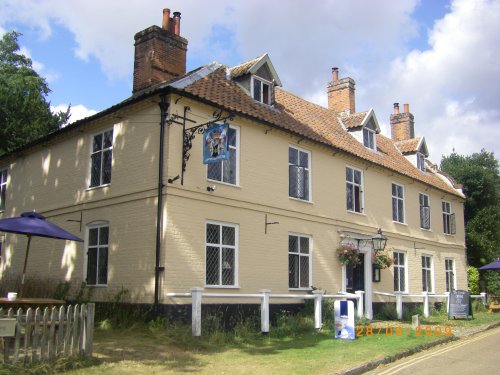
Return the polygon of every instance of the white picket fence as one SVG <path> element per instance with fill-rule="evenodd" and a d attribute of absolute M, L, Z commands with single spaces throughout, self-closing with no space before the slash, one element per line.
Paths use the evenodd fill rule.
<path fill-rule="evenodd" d="M 265 334 L 269 332 L 270 327 L 269 320 L 269 303 L 270 299 L 301 299 L 299 300 L 314 299 L 315 329 L 322 329 L 322 299 L 338 299 L 340 300 L 353 299 L 357 300 L 357 311 L 358 317 L 363 317 L 364 312 L 363 301 L 364 291 L 356 291 L 354 294 L 346 293 L 331 295 L 324 294 L 324 291 L 314 289 L 313 294 L 271 294 L 271 290 L 262 290 L 255 294 L 219 293 L 204 293 L 202 288 L 191 288 L 191 293 L 168 293 L 166 297 L 173 298 L 192 298 L 192 336 L 201 336 L 201 327 L 202 321 L 201 314 L 202 298 L 210 298 L 255 299 L 260 300 L 261 310 L 261 332 Z"/>
<path fill-rule="evenodd" d="M 10 309 L 6 312 L 0 307 L 0 319 L 5 318 L 15 319 L 15 333 L 13 337 L 2 337 L 3 351 L 3 363 L 20 363 L 24 364 L 54 359 L 58 357 L 81 355 L 92 356 L 95 304 L 89 303 L 80 305 L 55 307 L 51 309 L 47 307 L 42 311 L 39 307 L 35 310 L 28 308 L 25 313 L 21 308 L 16 311 Z"/>
<path fill-rule="evenodd" d="M 449 292 L 445 292 L 444 294 L 430 294 L 427 292 L 422 292 L 422 294 L 406 294 L 399 292 L 390 293 L 380 292 L 376 291 L 373 293 L 381 296 L 394 297 L 396 302 L 396 310 L 398 319 L 402 321 L 403 315 L 403 299 L 418 299 L 422 298 L 423 302 L 423 314 L 427 319 L 430 315 L 429 299 L 433 298 L 440 299 L 445 299 L 447 308 L 448 310 L 449 302 Z M 471 298 L 481 299 L 482 303 L 486 306 L 486 293 L 481 293 L 478 295 L 470 295 Z"/>

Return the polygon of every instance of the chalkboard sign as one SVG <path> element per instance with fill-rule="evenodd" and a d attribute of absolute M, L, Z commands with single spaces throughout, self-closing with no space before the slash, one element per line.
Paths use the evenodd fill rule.
<path fill-rule="evenodd" d="M 454 290 L 450 292 L 449 303 L 448 318 L 452 317 L 454 318 L 464 318 L 468 319 L 469 315 L 473 316 L 472 311 L 472 307 L 470 297 L 468 292 L 463 290 Z"/>

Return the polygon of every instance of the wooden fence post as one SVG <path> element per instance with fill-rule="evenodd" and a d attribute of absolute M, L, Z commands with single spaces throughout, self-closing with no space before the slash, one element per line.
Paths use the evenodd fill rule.
<path fill-rule="evenodd" d="M 487 304 L 487 297 L 485 292 L 482 292 L 480 293 L 482 302 L 485 307 Z"/>
<path fill-rule="evenodd" d="M 315 325 L 315 329 L 320 330 L 321 330 L 322 326 L 322 299 L 324 294 L 324 290 L 313 290 L 313 293 L 315 297 L 314 300 Z"/>
<path fill-rule="evenodd" d="M 20 345 L 22 329 L 22 319 L 23 311 L 20 307 L 17 311 L 16 316 L 17 321 L 16 326 L 16 330 L 14 348 L 14 357 L 13 362 L 17 362 L 19 358 Z"/>
<path fill-rule="evenodd" d="M 49 310 L 47 306 L 44 310 L 43 316 L 43 320 L 41 336 L 41 345 L 40 343 L 41 349 L 41 359 L 43 360 L 48 358 L 48 354 L 47 345 L 48 345 L 47 340 L 47 327 L 49 316 Z"/>
<path fill-rule="evenodd" d="M 31 361 L 35 363 L 38 359 L 39 334 L 40 328 L 41 311 L 39 307 L 38 306 L 35 311 L 34 323 L 33 334 L 33 341 L 32 352 Z"/>
<path fill-rule="evenodd" d="M 201 315 L 202 297 L 202 293 L 203 289 L 198 287 L 191 288 L 192 300 L 192 336 L 199 337 L 201 336 L 201 319 L 202 321 Z"/>
<path fill-rule="evenodd" d="M 429 298 L 428 293 L 429 292 L 425 291 L 423 293 L 423 300 L 424 304 L 423 313 L 424 317 L 427 318 L 430 316 L 429 302 Z"/>
<path fill-rule="evenodd" d="M 24 352 L 23 363 L 28 363 L 28 349 L 30 346 L 31 332 L 31 322 L 33 310 L 30 307 L 26 312 L 25 324 L 24 345 Z"/>
<path fill-rule="evenodd" d="M 70 344 L 72 328 L 73 307 L 74 306 L 70 305 L 67 310 L 66 313 L 65 333 L 64 342 L 64 356 L 68 356 L 70 352 Z"/>
<path fill-rule="evenodd" d="M 364 291 L 355 291 L 355 293 L 357 296 L 357 315 L 359 319 L 363 318 L 364 314 Z"/>
<path fill-rule="evenodd" d="M 78 353 L 78 335 L 79 329 L 78 331 L 79 323 L 79 313 L 80 305 L 76 304 L 74 307 L 73 316 L 73 332 L 71 342 L 70 356 Z"/>
<path fill-rule="evenodd" d="M 396 300 L 396 307 L 398 321 L 403 319 L 403 308 L 402 297 L 402 293 L 400 292 L 395 292 Z"/>
<path fill-rule="evenodd" d="M 56 350 L 55 346 L 56 342 L 55 337 L 55 330 L 56 326 L 57 312 L 56 308 L 53 307 L 51 311 L 50 318 L 50 325 L 48 341 L 49 345 L 49 359 L 54 359 L 56 354 Z"/>
<path fill-rule="evenodd" d="M 92 356 L 93 337 L 94 323 L 95 304 L 93 303 L 88 303 L 87 306 L 87 310 L 86 331 L 85 354 L 88 356 Z"/>
<path fill-rule="evenodd" d="M 65 309 L 62 305 L 59 309 L 58 318 L 58 322 L 56 342 L 55 349 L 56 347 L 56 355 L 60 355 L 64 353 L 64 344 L 63 337 L 64 329 L 65 323 L 64 325 L 65 317 Z"/>
<path fill-rule="evenodd" d="M 263 290 L 258 291 L 262 293 L 261 308 L 261 333 L 266 334 L 270 333 L 269 332 L 269 295 L 271 291 L 267 289 Z"/>
<path fill-rule="evenodd" d="M 84 353 L 85 328 L 86 306 L 87 308 L 86 304 L 82 304 L 80 307 L 80 310 L 78 318 L 79 320 L 79 331 L 78 348 L 78 352 L 79 354 Z"/>

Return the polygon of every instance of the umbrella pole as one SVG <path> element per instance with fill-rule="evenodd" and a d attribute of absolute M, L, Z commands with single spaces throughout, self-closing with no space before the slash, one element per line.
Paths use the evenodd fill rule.
<path fill-rule="evenodd" d="M 28 236 L 28 241 L 27 245 L 26 252 L 23 269 L 23 273 L 22 277 L 21 286 L 19 294 L 19 298 L 22 298 L 23 296 L 23 291 L 24 287 L 26 270 L 27 266 L 27 262 L 29 253 L 31 238 L 33 236 L 29 235 Z"/>

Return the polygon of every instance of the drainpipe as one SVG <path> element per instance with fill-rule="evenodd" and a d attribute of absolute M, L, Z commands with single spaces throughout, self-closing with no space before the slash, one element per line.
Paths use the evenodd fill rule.
<path fill-rule="evenodd" d="M 165 128 L 169 104 L 168 104 L 165 95 L 161 96 L 159 105 L 161 113 L 160 122 L 160 136 L 159 159 L 158 184 L 157 220 L 156 244 L 155 276 L 154 307 L 155 314 L 158 314 L 159 300 L 159 286 L 160 272 L 164 270 L 164 266 L 160 268 L 161 248 L 161 238 L 163 202 L 163 189 L 164 185 L 163 180 L 164 158 Z"/>

